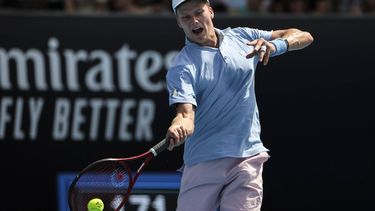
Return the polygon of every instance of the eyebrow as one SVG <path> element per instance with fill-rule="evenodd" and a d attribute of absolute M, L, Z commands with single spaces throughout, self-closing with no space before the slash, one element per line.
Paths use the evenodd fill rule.
<path fill-rule="evenodd" d="M 204 12 L 205 10 L 203 7 L 202 8 L 198 8 L 193 10 L 192 13 L 194 13 L 194 14 L 198 12 Z M 183 11 L 185 10 L 181 10 L 179 13 L 180 13 L 180 16 L 185 16 L 190 14 L 187 14 Z"/>

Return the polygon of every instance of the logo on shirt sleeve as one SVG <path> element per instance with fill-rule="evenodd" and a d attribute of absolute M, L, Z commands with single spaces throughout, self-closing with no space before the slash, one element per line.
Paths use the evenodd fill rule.
<path fill-rule="evenodd" d="M 178 90 L 174 89 L 171 94 L 171 96 L 176 97 L 180 94 L 179 93 Z"/>

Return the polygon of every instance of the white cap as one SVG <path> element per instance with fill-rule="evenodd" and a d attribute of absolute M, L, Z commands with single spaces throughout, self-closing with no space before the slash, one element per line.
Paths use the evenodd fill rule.
<path fill-rule="evenodd" d="M 176 8 L 181 4 L 186 1 L 188 0 L 172 0 L 172 7 L 175 14 L 176 14 Z M 206 1 L 209 2 L 209 0 Z"/>

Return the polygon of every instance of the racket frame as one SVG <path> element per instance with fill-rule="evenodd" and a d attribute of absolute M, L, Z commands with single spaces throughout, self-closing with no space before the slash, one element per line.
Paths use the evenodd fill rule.
<path fill-rule="evenodd" d="M 70 210 L 75 211 L 73 209 L 72 202 L 71 197 L 72 199 L 72 194 L 75 188 L 78 181 L 87 171 L 95 166 L 104 162 L 113 162 L 120 163 L 127 171 L 129 179 L 129 184 L 126 193 L 123 195 L 124 197 L 121 202 L 115 210 L 116 211 L 120 210 L 126 203 L 130 195 L 131 191 L 135 184 L 139 176 L 143 170 L 148 164 L 151 160 L 166 149 L 169 145 L 169 141 L 163 138 L 159 143 L 155 145 L 146 152 L 136 156 L 123 158 L 106 158 L 98 160 L 92 163 L 87 166 L 77 174 L 75 178 L 71 184 L 69 188 L 68 194 L 68 198 Z M 126 162 L 138 160 L 144 158 L 146 159 L 143 162 L 138 168 L 133 177 L 130 167 L 126 163 Z"/>

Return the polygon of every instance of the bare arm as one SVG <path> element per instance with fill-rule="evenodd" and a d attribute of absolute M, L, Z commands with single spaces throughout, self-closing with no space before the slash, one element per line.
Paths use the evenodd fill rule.
<path fill-rule="evenodd" d="M 282 38 L 286 39 L 289 45 L 288 51 L 299 50 L 304 48 L 310 45 L 313 41 L 314 40 L 312 36 L 309 32 L 299 30 L 299 29 L 294 28 L 290 28 L 290 29 L 281 30 L 277 30 L 272 32 L 272 39 L 281 38 Z"/>
<path fill-rule="evenodd" d="M 194 105 L 190 104 L 177 104 L 176 107 L 176 115 L 172 121 L 171 126 L 168 128 L 167 133 L 167 138 L 170 138 L 170 144 L 168 148 L 170 150 L 171 150 L 176 146 L 183 144 L 187 137 L 188 137 L 193 134 L 194 130 L 194 124 L 195 110 Z"/>
<path fill-rule="evenodd" d="M 314 40 L 312 36 L 309 32 L 304 31 L 294 28 L 279 30 L 272 31 L 271 38 L 273 40 L 280 38 L 285 39 L 288 45 L 288 51 L 300 50 L 310 45 Z M 246 56 L 247 58 L 251 58 L 256 55 L 259 55 L 259 61 L 266 65 L 268 64 L 269 59 L 272 54 L 276 52 L 276 48 L 274 44 L 261 38 L 256 40 L 251 41 L 248 45 L 254 46 L 254 50 Z M 262 50 L 262 45 L 264 47 Z"/>

